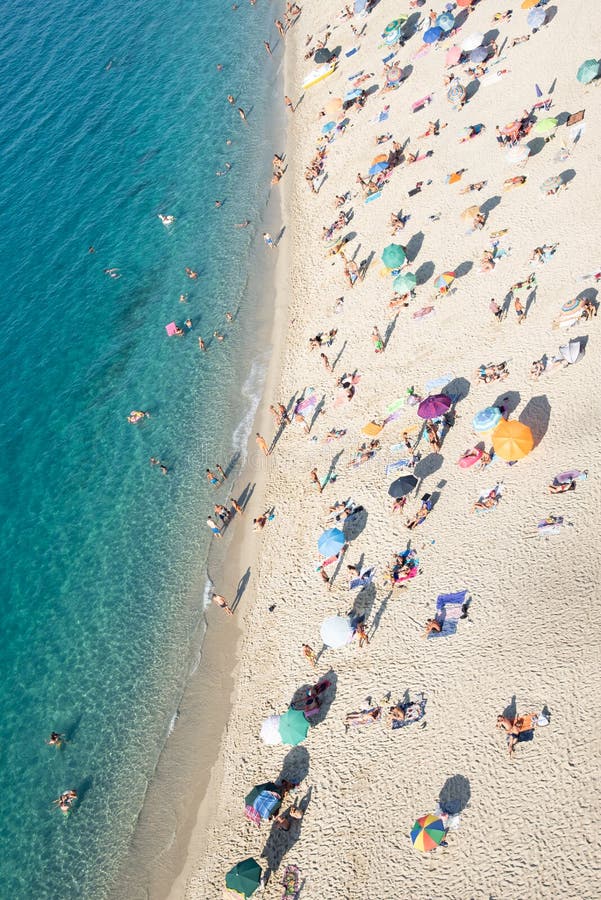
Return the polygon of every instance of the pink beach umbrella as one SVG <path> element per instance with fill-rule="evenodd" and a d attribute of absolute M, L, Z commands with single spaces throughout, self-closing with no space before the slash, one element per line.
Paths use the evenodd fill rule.
<path fill-rule="evenodd" d="M 462 50 L 458 45 L 453 45 L 448 51 L 445 57 L 445 65 L 449 67 L 457 64 L 461 56 Z"/>

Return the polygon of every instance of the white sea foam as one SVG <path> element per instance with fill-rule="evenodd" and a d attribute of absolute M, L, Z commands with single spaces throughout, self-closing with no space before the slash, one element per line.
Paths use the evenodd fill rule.
<path fill-rule="evenodd" d="M 267 369 L 267 358 L 253 360 L 249 373 L 241 389 L 242 397 L 248 399 L 248 408 L 233 433 L 232 440 L 233 451 L 240 454 L 240 464 L 243 465 L 246 461 L 247 455 L 246 450 L 252 426 L 261 397 Z"/>
<path fill-rule="evenodd" d="M 179 717 L 179 708 L 174 714 L 169 724 L 167 738 L 172 734 L 174 730 Z"/>

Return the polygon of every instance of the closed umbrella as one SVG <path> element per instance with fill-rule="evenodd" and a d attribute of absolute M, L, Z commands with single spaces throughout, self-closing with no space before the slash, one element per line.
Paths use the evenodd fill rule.
<path fill-rule="evenodd" d="M 333 616 L 324 620 L 321 625 L 320 633 L 323 643 L 327 646 L 333 649 L 341 648 L 347 644 L 352 640 L 354 633 L 350 617 Z"/>
<path fill-rule="evenodd" d="M 473 50 L 470 54 L 470 62 L 477 64 L 484 62 L 487 58 L 489 54 L 488 48 L 480 46 Z"/>
<path fill-rule="evenodd" d="M 403 294 L 411 292 L 416 286 L 416 277 L 412 272 L 407 272 L 397 276 L 393 282 L 393 287 L 394 291 Z"/>
<path fill-rule="evenodd" d="M 458 45 L 453 45 L 447 52 L 445 58 L 445 66 L 452 66 L 456 64 L 459 60 L 461 56 L 462 50 Z"/>
<path fill-rule="evenodd" d="M 502 420 L 492 434 L 492 442 L 495 453 L 506 461 L 516 461 L 523 458 L 530 453 L 534 446 L 534 439 L 530 428 L 517 420 Z"/>
<path fill-rule="evenodd" d="M 309 729 L 309 724 L 303 712 L 290 707 L 280 718 L 279 723 L 279 729 L 282 743 L 287 745 L 296 746 L 302 742 L 306 737 Z"/>
<path fill-rule="evenodd" d="M 466 52 L 469 52 L 474 50 L 481 45 L 484 39 L 484 35 L 481 33 L 473 33 L 466 37 L 461 44 L 461 49 Z"/>
<path fill-rule="evenodd" d="M 439 817 L 429 814 L 416 819 L 411 832 L 411 840 L 414 847 L 423 852 L 428 852 L 433 850 L 441 844 L 446 834 L 446 830 L 443 822 Z"/>
<path fill-rule="evenodd" d="M 599 75 L 599 61 L 593 59 L 589 59 L 582 63 L 577 72 L 577 79 L 580 83 L 587 84 L 594 80 Z"/>
<path fill-rule="evenodd" d="M 468 208 L 464 210 L 461 214 L 460 218 L 464 221 L 472 221 L 479 212 L 479 205 L 473 205 Z"/>
<path fill-rule="evenodd" d="M 488 407 L 478 412 L 474 417 L 472 421 L 472 425 L 475 432 L 482 433 L 489 431 L 498 425 L 502 417 L 500 409 L 494 406 L 492 407 Z"/>
<path fill-rule="evenodd" d="M 561 176 L 552 176 L 547 179 L 540 185 L 540 190 L 544 193 L 556 192 L 562 184 Z"/>
<path fill-rule="evenodd" d="M 538 120 L 533 127 L 533 131 L 540 134 L 548 134 L 556 128 L 558 124 L 558 120 L 553 117 L 549 117 Z"/>
<path fill-rule="evenodd" d="M 393 244 L 389 244 L 383 251 L 381 259 L 386 267 L 392 269 L 398 268 L 403 265 L 406 260 L 406 254 L 404 249 L 401 245 Z"/>
<path fill-rule="evenodd" d="M 324 110 L 329 114 L 333 114 L 342 108 L 343 102 L 342 98 L 334 97 L 329 100 L 325 105 Z"/>
<path fill-rule="evenodd" d="M 449 12 L 444 12 L 437 17 L 436 21 L 436 25 L 444 32 L 448 32 L 452 30 L 454 25 L 454 18 Z"/>
<path fill-rule="evenodd" d="M 443 31 L 439 26 L 435 26 L 430 28 L 424 33 L 423 38 L 424 43 L 428 44 L 432 44 L 439 40 L 439 38 L 443 35 Z"/>
<path fill-rule="evenodd" d="M 227 888 L 236 892 L 245 898 L 252 896 L 259 886 L 261 880 L 262 872 L 261 866 L 253 858 L 249 858 L 235 865 L 225 876 L 225 883 Z"/>
<path fill-rule="evenodd" d="M 517 145 L 510 148 L 506 153 L 505 160 L 510 164 L 514 164 L 523 162 L 530 156 L 530 150 L 527 145 Z"/>
<path fill-rule="evenodd" d="M 440 292 L 446 292 L 446 291 L 455 278 L 455 272 L 445 272 L 436 279 L 434 283 L 435 288 Z"/>
<path fill-rule="evenodd" d="M 570 364 L 575 364 L 581 357 L 583 353 L 582 347 L 579 340 L 572 340 L 566 345 L 559 347 L 559 351 L 562 357 Z"/>
<path fill-rule="evenodd" d="M 528 14 L 527 21 L 528 25 L 533 29 L 539 28 L 544 24 L 546 16 L 545 10 L 540 7 L 537 7 L 530 10 Z"/>
<path fill-rule="evenodd" d="M 427 419 L 433 419 L 439 417 L 449 410 L 452 404 L 451 398 L 443 393 L 425 398 L 419 405 L 417 411 L 420 418 Z"/>
<path fill-rule="evenodd" d="M 343 532 L 339 529 L 335 528 L 331 528 L 323 532 L 318 541 L 318 550 L 322 556 L 327 557 L 334 555 L 340 552 L 345 543 L 345 537 Z"/>

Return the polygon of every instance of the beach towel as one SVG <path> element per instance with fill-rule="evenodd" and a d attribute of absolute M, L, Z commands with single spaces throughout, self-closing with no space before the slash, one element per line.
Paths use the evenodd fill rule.
<path fill-rule="evenodd" d="M 431 315 L 436 313 L 435 307 L 430 306 L 429 307 L 425 307 L 417 311 L 412 314 L 412 318 L 417 320 L 421 320 Z"/>
<path fill-rule="evenodd" d="M 362 589 L 372 583 L 376 572 L 376 567 L 367 567 L 362 569 L 359 576 L 350 582 L 350 590 Z"/>
<path fill-rule="evenodd" d="M 425 389 L 428 394 L 432 393 L 443 388 L 455 378 L 454 373 L 447 373 L 429 381 L 425 385 Z"/>
<path fill-rule="evenodd" d="M 382 193 L 382 190 L 379 190 L 375 192 L 366 197 L 364 203 L 368 203 L 380 197 Z"/>
<path fill-rule="evenodd" d="M 438 596 L 436 606 L 437 611 L 442 610 L 446 605 L 462 606 L 465 602 L 468 595 L 468 590 L 465 589 L 454 593 L 444 594 Z"/>
<path fill-rule="evenodd" d="M 313 393 L 298 403 L 297 404 L 294 409 L 294 413 L 302 413 L 316 405 L 318 401 L 317 394 Z"/>
<path fill-rule="evenodd" d="M 404 459 L 404 458 L 395 462 L 387 464 L 385 470 L 386 475 L 401 468 L 410 466 L 411 462 L 409 459 Z M 394 445 L 396 446 L 400 446 L 404 447 L 404 445 Z"/>
<path fill-rule="evenodd" d="M 455 634 L 457 629 L 457 624 L 463 613 L 463 608 L 468 592 L 466 589 L 455 593 L 439 595 L 437 599 L 436 608 L 437 609 L 436 618 L 440 623 L 442 627 L 440 632 L 433 631 L 428 634 L 427 639 L 445 636 L 451 636 Z"/>
<path fill-rule="evenodd" d="M 387 412 L 394 412 L 398 410 L 403 406 L 405 402 L 405 398 L 401 397 L 387 406 L 386 409 Z"/>
<path fill-rule="evenodd" d="M 403 413 L 402 409 L 397 411 L 392 413 L 385 418 L 383 425 L 385 425 L 400 418 Z"/>
<path fill-rule="evenodd" d="M 363 434 L 370 436 L 375 436 L 379 435 L 383 428 L 383 425 L 373 421 L 372 421 L 363 426 L 361 430 Z"/>
<path fill-rule="evenodd" d="M 538 523 L 537 530 L 538 528 L 538 534 L 542 536 L 556 535 L 560 533 L 563 525 L 563 517 L 553 517 L 553 521 L 551 522 L 544 520 Z"/>
<path fill-rule="evenodd" d="M 391 724 L 392 730 L 396 730 L 419 721 L 424 718 L 427 700 L 423 698 L 418 701 L 413 701 L 405 705 L 401 705 L 401 709 L 405 712 L 405 720 L 393 720 Z"/>

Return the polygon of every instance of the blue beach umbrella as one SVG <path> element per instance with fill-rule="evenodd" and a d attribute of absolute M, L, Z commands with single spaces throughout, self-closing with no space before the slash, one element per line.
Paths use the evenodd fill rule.
<path fill-rule="evenodd" d="M 588 84 L 599 76 L 599 61 L 594 59 L 589 59 L 583 62 L 579 68 L 576 76 L 578 81 L 583 84 Z"/>
<path fill-rule="evenodd" d="M 477 64 L 485 61 L 489 54 L 488 48 L 480 46 L 474 50 L 470 54 L 470 61 Z"/>
<path fill-rule="evenodd" d="M 539 7 L 534 7 L 536 8 L 531 9 L 528 15 L 527 20 L 528 25 L 533 29 L 539 28 L 544 24 L 546 16 L 545 10 Z"/>
<path fill-rule="evenodd" d="M 327 123 L 322 127 L 322 134 L 326 134 L 330 132 L 336 128 L 336 123 L 333 121 L 331 121 Z"/>
<path fill-rule="evenodd" d="M 444 33 L 451 31 L 454 25 L 454 18 L 449 12 L 445 12 L 437 17 L 436 22 L 436 26 L 440 28 Z"/>
<path fill-rule="evenodd" d="M 357 88 L 350 91 L 346 94 L 344 98 L 344 102 L 348 102 L 362 95 L 362 89 Z"/>
<path fill-rule="evenodd" d="M 487 407 L 476 414 L 473 419 L 472 424 L 474 431 L 479 433 L 488 431 L 496 427 L 496 425 L 500 422 L 502 415 L 498 407 Z"/>
<path fill-rule="evenodd" d="M 322 556 L 327 557 L 338 554 L 346 542 L 344 534 L 340 529 L 333 528 L 324 531 L 318 541 L 318 550 Z"/>
<path fill-rule="evenodd" d="M 443 30 L 439 26 L 435 26 L 425 31 L 423 38 L 424 43 L 428 44 L 432 44 L 439 40 L 443 33 Z"/>
<path fill-rule="evenodd" d="M 368 174 L 371 176 L 376 175 L 382 171 L 388 168 L 388 164 L 386 161 L 382 161 L 372 165 L 368 171 Z"/>
<path fill-rule="evenodd" d="M 363 12 L 367 4 L 367 0 L 355 0 L 354 7 L 354 13 L 358 15 Z"/>

